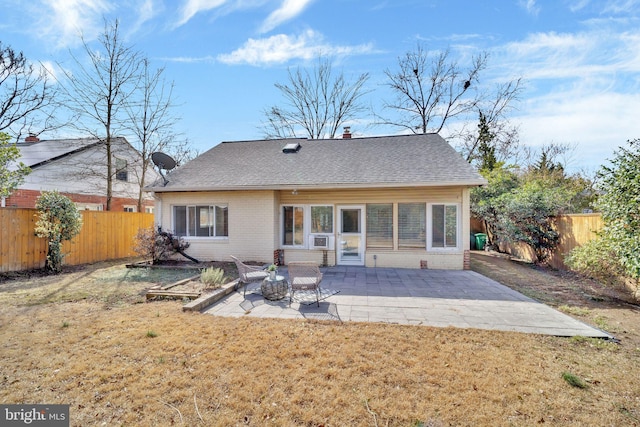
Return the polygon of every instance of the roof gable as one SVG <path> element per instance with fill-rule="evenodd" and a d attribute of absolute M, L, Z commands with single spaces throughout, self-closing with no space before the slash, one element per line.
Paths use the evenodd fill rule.
<path fill-rule="evenodd" d="M 160 182 L 150 189 L 154 191 L 201 191 L 257 189 L 306 188 L 344 188 L 412 186 L 461 185 L 473 186 L 487 183 L 443 138 L 436 134 L 413 135 L 323 140 L 291 139 L 223 142 L 168 175 L 168 184 L 164 187 Z"/>
<path fill-rule="evenodd" d="M 94 148 L 104 144 L 104 140 L 96 138 L 79 138 L 76 139 L 41 140 L 36 142 L 25 142 L 16 144 L 20 151 L 20 157 L 16 162 L 21 162 L 33 169 L 47 164 L 56 160 L 62 159 Z M 126 138 L 120 137 L 113 138 L 114 143 L 126 149 L 130 149 L 132 155 L 137 152 L 129 143 Z"/>

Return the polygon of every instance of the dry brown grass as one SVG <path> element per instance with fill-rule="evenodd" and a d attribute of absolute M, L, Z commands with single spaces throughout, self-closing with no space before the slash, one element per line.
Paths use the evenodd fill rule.
<path fill-rule="evenodd" d="M 140 304 L 131 296 L 126 304 L 105 303 L 104 298 L 90 298 L 79 301 L 60 300 L 32 305 L 22 305 L 14 298 L 19 286 L 1 293 L 0 313 L 0 402 L 5 403 L 70 403 L 71 425 L 247 425 L 364 426 L 459 425 L 640 425 L 640 384 L 637 380 L 640 350 L 626 345 L 597 345 L 589 340 L 575 340 L 514 333 L 362 323 L 348 323 L 246 318 L 234 319 L 181 312 L 181 302 L 167 301 Z M 587 389 L 572 388 L 561 376 L 567 371 L 587 382 Z M 85 291 L 91 295 L 95 281 L 85 281 Z M 29 288 L 32 294 L 39 294 L 37 286 Z M 111 290 L 108 302 L 119 292 Z"/>

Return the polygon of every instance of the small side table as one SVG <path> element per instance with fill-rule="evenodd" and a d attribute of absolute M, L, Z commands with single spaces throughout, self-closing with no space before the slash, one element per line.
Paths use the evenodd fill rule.
<path fill-rule="evenodd" d="M 286 295 L 288 291 L 288 285 L 287 281 L 284 276 L 277 275 L 275 279 L 268 277 L 263 280 L 261 286 L 261 291 L 264 298 L 270 300 L 278 300 L 283 299 Z"/>

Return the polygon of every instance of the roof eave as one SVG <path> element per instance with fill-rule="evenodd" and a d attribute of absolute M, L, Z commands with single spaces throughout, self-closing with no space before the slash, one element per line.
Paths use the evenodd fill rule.
<path fill-rule="evenodd" d="M 305 190 L 355 189 L 378 188 L 395 188 L 408 187 L 412 188 L 421 187 L 475 187 L 488 184 L 486 180 L 465 180 L 463 181 L 416 182 L 407 183 L 397 182 L 371 183 L 338 183 L 316 184 L 283 184 L 261 185 L 248 185 L 205 187 L 149 187 L 144 190 L 157 193 L 174 192 L 202 192 L 225 191 L 250 191 Z"/>

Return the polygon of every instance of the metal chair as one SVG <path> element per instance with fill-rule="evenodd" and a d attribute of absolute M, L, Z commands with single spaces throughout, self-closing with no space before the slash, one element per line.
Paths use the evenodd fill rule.
<path fill-rule="evenodd" d="M 292 262 L 287 263 L 290 287 L 290 304 L 291 304 L 295 291 L 315 291 L 318 306 L 319 308 L 320 284 L 323 276 L 317 264 L 313 262 L 304 262 L 300 261 L 296 262 Z"/>
<path fill-rule="evenodd" d="M 230 256 L 236 264 L 239 276 L 239 283 L 243 284 L 244 288 L 243 297 L 246 296 L 246 291 L 249 284 L 256 282 L 260 282 L 270 275 L 269 273 L 262 268 L 264 267 L 250 266 L 243 263 L 237 258 L 233 256 Z"/>

